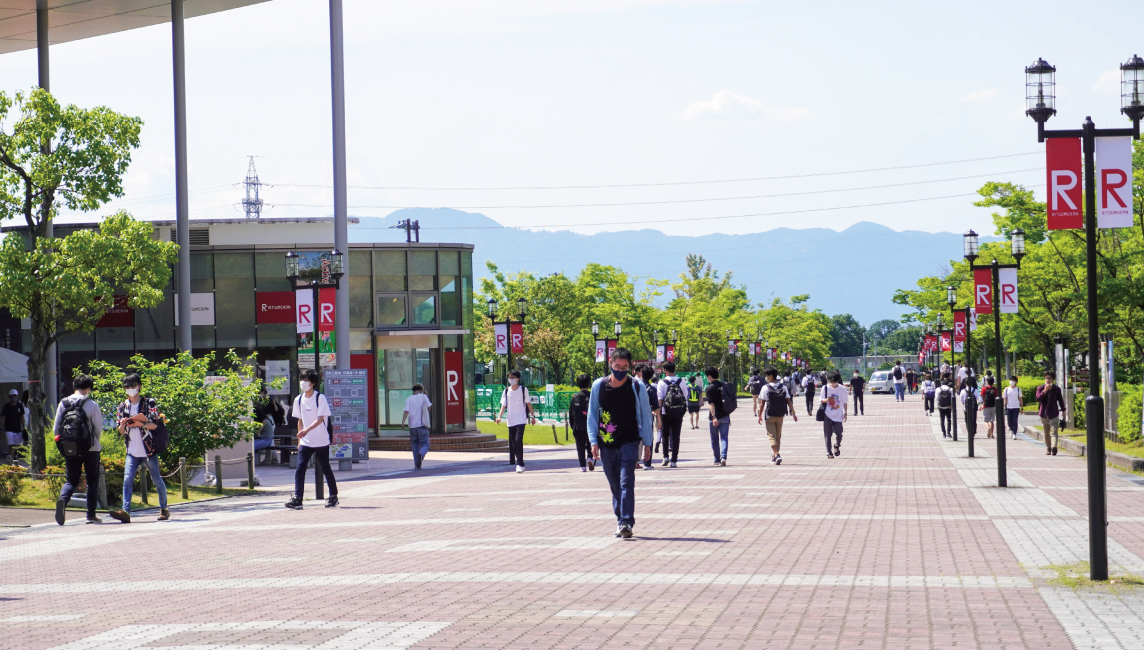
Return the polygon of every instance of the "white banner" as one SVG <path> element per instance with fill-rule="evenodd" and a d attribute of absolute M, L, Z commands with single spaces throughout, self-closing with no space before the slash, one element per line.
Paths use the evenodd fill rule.
<path fill-rule="evenodd" d="M 296 323 L 297 334 L 313 334 L 314 330 L 313 313 L 313 289 L 301 289 L 296 291 L 295 303 Z M 311 362 L 310 367 L 314 366 Z"/>
<path fill-rule="evenodd" d="M 972 332 L 977 329 L 977 316 L 976 311 L 971 307 L 968 312 L 969 326 L 969 331 Z"/>
<path fill-rule="evenodd" d="M 595 342 L 596 347 L 595 356 L 595 362 L 602 363 L 606 360 L 607 350 L 607 340 L 597 339 Z"/>
<path fill-rule="evenodd" d="M 1018 313 L 1018 286 L 1017 269 L 1013 268 L 1004 268 L 999 270 L 1000 313 Z"/>
<path fill-rule="evenodd" d="M 214 292 L 209 293 L 194 293 L 190 294 L 191 326 L 211 326 L 215 325 L 215 311 Z M 178 313 L 178 294 L 175 294 L 175 322 L 176 328 L 179 324 Z"/>
<path fill-rule="evenodd" d="M 1132 201 L 1132 139 L 1129 135 L 1121 137 L 1100 137 L 1095 139 L 1095 152 L 1096 178 L 1098 187 L 1097 200 L 1098 228 L 1120 228 L 1133 226 Z"/>
<path fill-rule="evenodd" d="M 508 327 L 506 323 L 499 323 L 494 325 L 494 333 L 495 353 L 499 355 L 507 355 L 509 351 L 508 332 Z"/>

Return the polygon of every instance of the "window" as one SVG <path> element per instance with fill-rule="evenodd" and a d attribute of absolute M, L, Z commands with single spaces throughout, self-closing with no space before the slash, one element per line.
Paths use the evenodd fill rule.
<path fill-rule="evenodd" d="M 216 253 L 214 257 L 215 293 L 215 317 L 217 341 L 217 348 L 253 348 L 256 344 L 255 326 L 256 314 L 254 270 L 254 261 L 252 253 Z"/>
<path fill-rule="evenodd" d="M 406 251 L 400 251 L 374 251 L 374 260 L 373 269 L 375 289 L 379 291 L 406 291 Z"/>
<path fill-rule="evenodd" d="M 371 284 L 371 251 L 350 251 L 349 256 L 349 276 L 341 280 L 348 283 L 350 306 L 350 328 L 372 328 L 372 312 L 370 296 L 374 294 Z"/>
<path fill-rule="evenodd" d="M 432 291 L 437 289 L 436 282 L 437 268 L 436 251 L 409 251 L 409 291 Z"/>
<path fill-rule="evenodd" d="M 441 285 L 440 298 L 441 326 L 459 326 L 461 318 L 460 313 L 460 305 L 459 276 L 453 275 L 441 275 L 440 279 Z"/>
<path fill-rule="evenodd" d="M 378 294 L 377 299 L 377 328 L 403 328 L 408 326 L 405 295 L 388 295 Z"/>
<path fill-rule="evenodd" d="M 413 316 L 412 322 L 414 326 L 428 326 L 437 324 L 437 317 L 436 302 L 437 298 L 435 294 L 415 294 L 411 296 L 411 309 Z"/>

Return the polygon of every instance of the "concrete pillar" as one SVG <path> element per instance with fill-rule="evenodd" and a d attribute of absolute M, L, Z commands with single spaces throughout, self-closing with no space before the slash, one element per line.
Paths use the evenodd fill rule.
<path fill-rule="evenodd" d="M 187 144 L 184 33 L 184 0 L 171 0 L 174 104 L 176 193 L 176 240 L 180 247 L 177 265 L 177 321 L 177 342 L 179 351 L 192 351 L 190 262 L 191 256 L 189 237 L 189 194 L 187 172 Z"/>

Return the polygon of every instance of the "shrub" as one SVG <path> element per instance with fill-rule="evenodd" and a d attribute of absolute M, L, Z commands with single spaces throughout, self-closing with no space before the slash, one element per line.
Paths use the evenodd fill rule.
<path fill-rule="evenodd" d="M 1140 385 L 1121 384 L 1120 389 L 1120 402 L 1117 413 L 1117 419 L 1119 438 L 1121 442 L 1128 443 L 1138 442 L 1141 438 L 1141 422 L 1143 399 Z"/>
<path fill-rule="evenodd" d="M 22 479 L 26 476 L 25 472 L 22 468 L 7 466 L 0 466 L 0 504 L 10 505 L 15 503 L 23 489 L 24 485 Z"/>
<path fill-rule="evenodd" d="M 104 479 L 107 491 L 107 495 L 109 503 L 117 503 L 121 501 L 125 463 L 125 459 L 121 458 L 100 458 L 104 469 Z"/>
<path fill-rule="evenodd" d="M 48 489 L 50 495 L 59 495 L 61 489 L 66 480 L 65 476 L 66 472 L 65 468 L 57 465 L 49 465 L 44 468 L 43 477 Z"/>

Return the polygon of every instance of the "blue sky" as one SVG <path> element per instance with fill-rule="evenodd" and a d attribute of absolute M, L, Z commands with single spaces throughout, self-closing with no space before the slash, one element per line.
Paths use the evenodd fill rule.
<path fill-rule="evenodd" d="M 384 216 L 395 206 L 456 207 L 488 215 L 505 225 L 575 229 L 580 233 L 654 226 L 671 234 L 756 232 L 780 226 L 843 228 L 862 220 L 900 229 L 992 232 L 987 211 L 972 207 L 970 194 L 986 180 L 1013 180 L 1043 191 L 1043 161 L 1032 121 L 1023 115 L 1023 67 L 1040 55 L 1059 67 L 1059 114 L 1049 126 L 1073 129 L 1089 114 L 1102 126 L 1119 125 L 1118 64 L 1144 48 L 1144 2 L 1034 2 L 748 2 L 628 0 L 345 1 L 350 185 L 376 187 L 483 188 L 459 191 L 350 188 L 351 215 Z M 267 215 L 323 215 L 331 213 L 328 27 L 327 3 L 314 0 L 273 0 L 262 5 L 187 21 L 191 216 L 235 217 L 248 155 L 254 155 L 266 188 Z M 115 204 L 143 218 L 173 217 L 173 153 L 169 25 L 52 47 L 52 89 L 62 100 L 88 106 L 100 104 L 144 118 L 143 144 L 127 177 L 128 196 Z M 758 181 L 616 188 L 488 190 L 502 188 L 695 182 L 815 174 L 981 159 L 985 160 L 884 171 Z M 0 88 L 11 91 L 35 84 L 34 52 L 0 56 Z"/>

